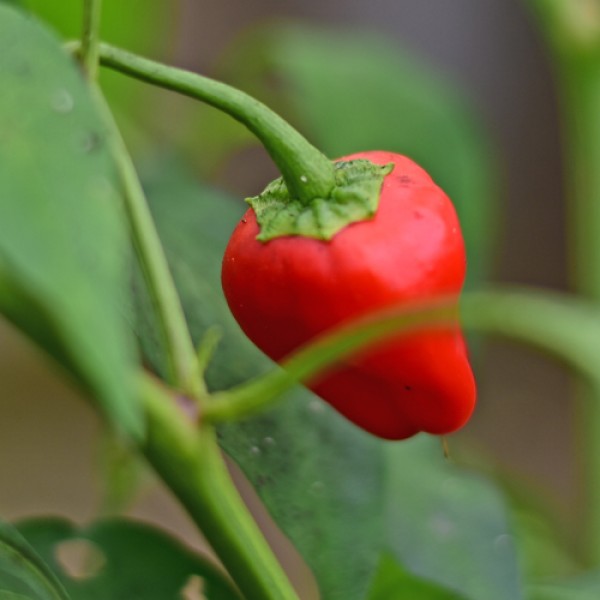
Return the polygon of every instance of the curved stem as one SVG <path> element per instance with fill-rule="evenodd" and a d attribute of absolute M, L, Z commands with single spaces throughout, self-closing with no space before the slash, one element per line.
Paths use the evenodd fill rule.
<path fill-rule="evenodd" d="M 144 377 L 141 381 L 140 392 L 146 409 L 148 434 L 143 451 L 148 460 L 185 507 L 219 557 L 247 600 L 299 600 L 282 569 L 240 497 L 232 482 L 216 441 L 216 432 L 212 426 L 202 425 L 199 430 L 179 411 L 167 391 L 149 377 Z"/>
<path fill-rule="evenodd" d="M 591 386 L 600 386 L 597 358 L 600 354 L 600 312 L 591 304 L 563 295 L 509 288 L 505 289 L 465 294 L 461 302 L 462 324 L 468 329 L 499 336 L 526 344 L 555 356 L 576 370 Z M 302 381 L 307 381 L 335 363 L 372 344 L 406 333 L 449 325 L 457 321 L 455 299 L 438 299 L 410 308 L 387 310 L 329 333 L 296 352 L 282 363 L 282 368 L 226 391 L 215 394 L 204 406 L 202 414 L 203 423 L 236 420 L 265 409 L 276 401 L 280 395 Z"/>
<path fill-rule="evenodd" d="M 136 250 L 163 335 L 170 369 L 170 381 L 175 387 L 193 395 L 202 391 L 201 383 L 196 376 L 197 372 L 195 351 L 174 282 L 140 182 L 130 156 L 110 111 L 99 91 L 94 90 L 98 106 L 103 115 L 109 131 L 113 154 L 122 185 L 125 204 Z"/>
<path fill-rule="evenodd" d="M 213 394 L 209 402 L 204 405 L 202 411 L 202 421 L 214 423 L 241 419 L 269 407 L 284 393 L 300 382 L 305 382 L 357 351 L 377 342 L 415 330 L 456 323 L 457 317 L 456 298 L 429 301 L 414 307 L 382 312 L 328 333 L 295 352 L 281 363 L 281 368 L 223 392 Z"/>
<path fill-rule="evenodd" d="M 95 80 L 97 75 L 99 58 L 99 50 L 100 28 L 102 5 L 102 0 L 84 0 L 84 11 L 81 53 L 82 65 L 90 80 Z"/>
<path fill-rule="evenodd" d="M 223 83 L 186 71 L 160 64 L 106 44 L 102 43 L 99 48 L 101 64 L 149 83 L 175 91 L 207 103 L 225 112 L 242 123 L 260 139 L 282 174 L 291 195 L 306 203 L 316 198 L 327 198 L 334 187 L 334 170 L 332 162 L 313 146 L 284 120 L 266 106 L 245 93 Z"/>

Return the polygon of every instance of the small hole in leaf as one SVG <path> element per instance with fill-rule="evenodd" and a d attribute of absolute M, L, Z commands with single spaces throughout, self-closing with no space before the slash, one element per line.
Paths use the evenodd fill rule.
<path fill-rule="evenodd" d="M 66 574 L 73 579 L 79 580 L 90 579 L 98 575 L 106 563 L 106 558 L 103 552 L 96 545 L 89 541 L 84 539 L 73 539 L 58 544 L 55 549 L 56 560 Z"/>
<path fill-rule="evenodd" d="M 208 600 L 204 594 L 204 580 L 200 577 L 196 575 L 191 575 L 184 586 L 181 590 L 181 594 L 180 596 L 182 600 Z"/>

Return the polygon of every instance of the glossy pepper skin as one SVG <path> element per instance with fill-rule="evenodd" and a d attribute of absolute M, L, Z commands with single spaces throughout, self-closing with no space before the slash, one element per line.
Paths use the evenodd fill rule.
<path fill-rule="evenodd" d="M 464 281 L 466 265 L 464 244 L 458 220 L 451 201 L 422 168 L 404 156 L 382 151 L 371 151 L 344 157 L 340 160 L 367 159 L 377 164 L 395 163 L 394 169 L 384 180 L 375 218 L 346 226 L 329 241 L 296 236 L 280 237 L 264 243 L 256 240 L 259 229 L 253 210 L 249 209 L 235 229 L 225 252 L 222 273 L 223 289 L 233 315 L 249 338 L 272 359 L 278 361 L 327 330 L 387 307 L 403 305 L 442 295 L 458 297 Z M 312 390 L 358 426 L 384 439 L 403 439 L 422 431 L 434 434 L 447 434 L 461 427 L 469 418 L 474 408 L 477 390 L 458 323 L 453 327 L 416 333 L 381 344 L 345 361 L 308 385 Z"/>

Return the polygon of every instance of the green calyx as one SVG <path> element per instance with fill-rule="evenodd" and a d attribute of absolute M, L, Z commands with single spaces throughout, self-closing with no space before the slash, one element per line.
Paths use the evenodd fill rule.
<path fill-rule="evenodd" d="M 301 236 L 324 240 L 328 240 L 349 224 L 370 219 L 376 214 L 383 180 L 393 170 L 394 164 L 378 165 L 364 159 L 334 163 L 335 185 L 327 198 L 316 197 L 307 202 L 291 197 L 283 178 L 279 178 L 268 185 L 261 194 L 247 200 L 254 210 L 260 230 L 257 240 L 264 242 L 283 236 Z"/>

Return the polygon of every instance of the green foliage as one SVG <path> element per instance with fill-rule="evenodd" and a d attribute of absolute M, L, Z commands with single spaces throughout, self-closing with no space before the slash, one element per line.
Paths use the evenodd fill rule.
<path fill-rule="evenodd" d="M 10 8 L 0 5 L 0 87 L 5 91 L 0 98 L 0 215 L 0 311 L 69 370 L 99 401 L 107 415 L 120 427 L 139 436 L 142 428 L 139 411 L 130 389 L 130 373 L 133 366 L 132 340 L 123 318 L 127 303 L 127 269 L 129 249 L 124 218 L 121 212 L 115 172 L 108 148 L 107 132 L 96 111 L 94 101 L 75 64 L 62 50 L 58 41 L 35 22 Z"/>
<path fill-rule="evenodd" d="M 277 406 L 255 418 L 220 427 L 220 445 L 243 469 L 279 526 L 298 549 L 315 574 L 323 600 L 363 600 L 518 600 L 524 597 L 512 524 L 502 495 L 490 481 L 444 461 L 433 439 L 422 437 L 400 444 L 385 444 L 350 425 L 307 390 L 296 388 Z M 0 311 L 66 368 L 97 399 L 110 420 L 138 437 L 142 430 L 140 413 L 129 388 L 135 362 L 123 315 L 132 316 L 128 298 L 129 249 L 106 129 L 96 110 L 94 97 L 56 38 L 0 1 L 0 88 L 0 156 Z M 487 145 L 464 100 L 393 46 L 365 34 L 343 34 L 277 25 L 252 33 L 233 50 L 225 64 L 226 79 L 241 82 L 259 96 L 273 93 L 273 75 L 279 78 L 273 104 L 304 125 L 332 157 L 377 147 L 408 154 L 426 167 L 457 204 L 466 233 L 472 280 L 482 280 L 490 263 L 495 179 Z M 147 526 L 119 520 L 102 522 L 80 530 L 68 521 L 52 519 L 22 523 L 21 531 L 43 558 L 10 526 L 0 524 L 0 600 L 58 600 L 127 599 L 137 596 L 150 600 L 177 597 L 192 574 L 201 577 L 207 600 L 233 600 L 239 597 L 219 570 L 164 534 Z M 231 317 L 220 291 L 220 264 L 226 240 L 245 208 L 222 193 L 199 185 L 176 160 L 161 158 L 147 165 L 146 188 L 195 343 L 216 326 L 225 334 L 206 373 L 210 390 L 223 390 L 275 367 L 247 341 Z M 600 320 L 595 309 L 563 298 L 521 293 L 467 298 L 465 320 L 473 328 L 507 336 L 551 352 L 596 381 Z M 159 50 L 170 4 L 106 1 L 106 39 L 149 54 Z M 138 269 L 133 275 L 139 316 L 136 328 L 147 363 L 164 375 L 167 362 L 153 307 Z M 542 582 L 525 587 L 527 600 L 591 600 L 600 594 L 599 577 L 593 573 L 576 580 Z M 80 0 L 12 2 L 26 5 L 70 38 L 80 34 Z M 71 576 L 57 557 L 57 547 L 84 539 L 103 561 L 82 579 Z M 213 112 L 204 140 L 214 143 L 211 164 L 249 140 L 236 123 L 224 129 Z M 117 453 L 110 469 L 114 495 L 106 499 L 112 507 L 126 503 L 137 466 L 127 453 Z M 574 567 L 549 534 L 531 554 L 567 572 Z M 128 80 L 106 81 L 120 106 L 134 106 Z M 537 562 L 535 575 L 546 574 Z"/>
<path fill-rule="evenodd" d="M 203 579 L 202 591 L 206 600 L 239 600 L 239 597 L 223 574 L 204 558 L 192 552 L 177 541 L 155 528 L 135 522 L 117 519 L 98 522 L 82 530 L 64 519 L 37 519 L 23 522 L 19 526 L 20 531 L 59 577 L 73 600 L 109 599 L 114 600 L 129 600 L 136 598 L 147 600 L 162 600 L 179 597 L 190 577 L 195 575 Z M 80 557 L 86 547 L 88 562 L 83 561 L 83 573 L 75 572 L 75 577 L 69 574 L 57 557 L 57 549 L 69 542 L 81 543 L 83 539 L 87 544 L 81 546 Z"/>
<path fill-rule="evenodd" d="M 497 489 L 482 477 L 458 468 L 441 458 L 441 448 L 434 438 L 421 437 L 398 444 L 386 446 L 387 487 L 386 492 L 386 525 L 390 546 L 404 565 L 413 572 L 461 591 L 468 599 L 517 600 L 522 597 L 520 580 L 511 526 L 504 501 Z"/>
<path fill-rule="evenodd" d="M 5 522 L 0 522 L 0 598 L 6 600 L 28 598 L 32 596 L 37 600 L 69 600 L 69 597 L 60 582 L 29 544 L 15 528 Z"/>

